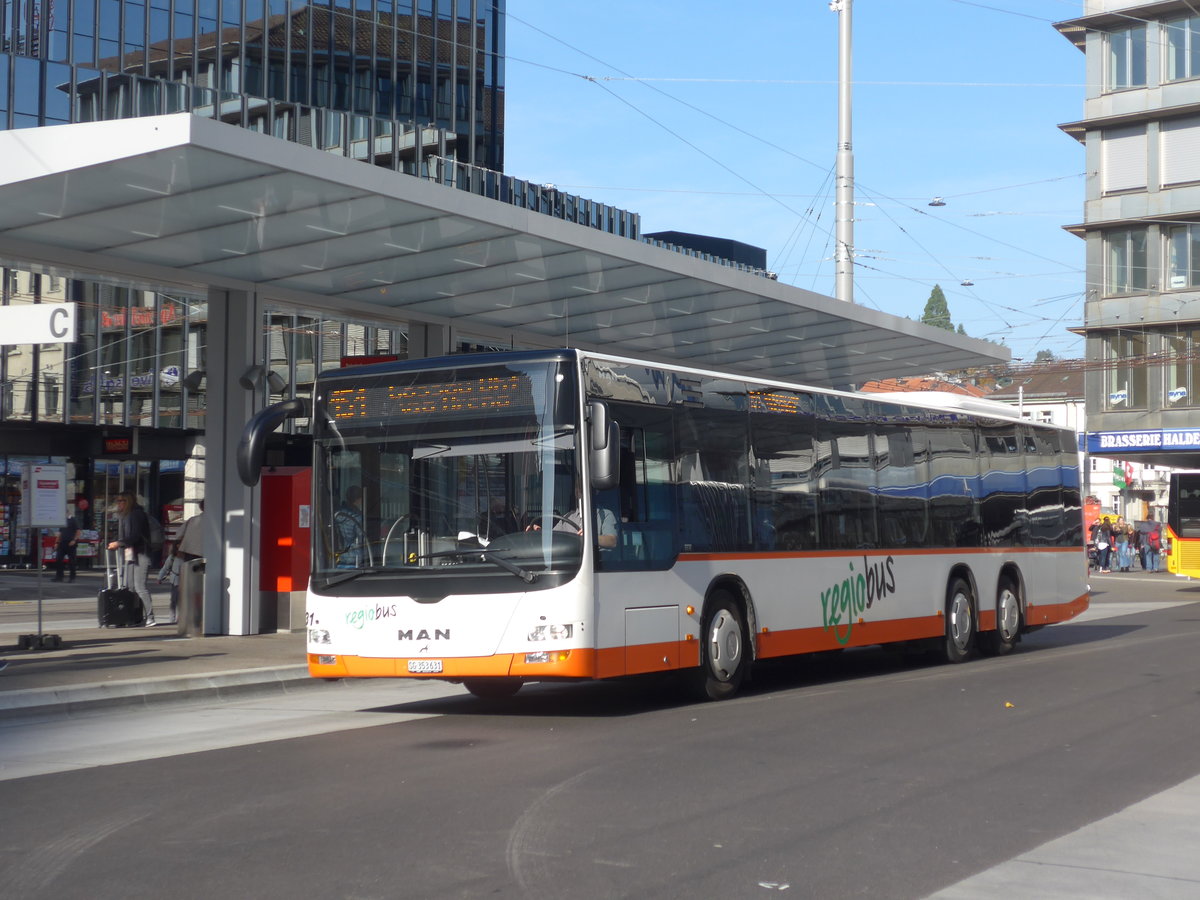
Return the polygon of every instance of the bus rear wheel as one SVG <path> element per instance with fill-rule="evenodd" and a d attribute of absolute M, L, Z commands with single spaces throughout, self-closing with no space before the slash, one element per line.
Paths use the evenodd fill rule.
<path fill-rule="evenodd" d="M 745 678 L 749 662 L 749 651 L 746 631 L 740 606 L 728 591 L 718 589 L 710 597 L 706 605 L 701 632 L 701 666 L 696 678 L 696 686 L 702 699 L 723 700 L 736 694 Z"/>
<path fill-rule="evenodd" d="M 948 662 L 961 663 L 970 657 L 974 648 L 976 635 L 976 603 L 971 587 L 965 579 L 957 577 L 950 582 L 947 592 L 945 615 L 944 655 Z"/>
<path fill-rule="evenodd" d="M 997 596 L 996 607 L 996 630 L 979 633 L 980 648 L 983 653 L 997 656 L 1007 654 L 1013 650 L 1020 636 L 1022 619 L 1021 608 L 1021 601 L 1018 589 L 1011 580 L 1001 581 Z"/>
<path fill-rule="evenodd" d="M 464 687 L 473 695 L 479 698 L 493 700 L 509 698 L 515 695 L 520 689 L 523 683 L 520 679 L 512 678 L 492 678 L 490 679 L 467 679 L 463 681 Z"/>

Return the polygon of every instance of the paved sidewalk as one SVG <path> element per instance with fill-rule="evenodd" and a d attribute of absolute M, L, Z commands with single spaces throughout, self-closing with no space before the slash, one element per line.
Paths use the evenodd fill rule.
<path fill-rule="evenodd" d="M 99 628 L 96 622 L 96 596 L 104 582 L 103 572 L 80 571 L 75 582 L 53 583 L 50 571 L 41 576 L 42 633 L 62 637 L 61 649 L 19 650 L 20 636 L 37 633 L 38 574 L 30 571 L 0 570 L 0 657 L 9 664 L 0 674 L 0 716 L 70 713 L 101 705 L 140 704 L 255 690 L 296 689 L 318 682 L 308 677 L 303 633 L 280 633 L 245 636 L 180 636 L 175 625 L 129 628 Z M 152 583 L 152 596 L 160 624 L 170 618 L 167 588 Z"/>

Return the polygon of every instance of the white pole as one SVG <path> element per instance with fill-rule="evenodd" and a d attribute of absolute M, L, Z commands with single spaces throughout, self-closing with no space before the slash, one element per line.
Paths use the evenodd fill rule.
<path fill-rule="evenodd" d="M 853 272 L 853 255 L 854 185 L 852 139 L 852 53 L 851 30 L 852 0 L 831 0 L 830 8 L 839 14 L 838 147 L 836 161 L 835 295 L 837 299 L 852 303 L 854 299 Z"/>

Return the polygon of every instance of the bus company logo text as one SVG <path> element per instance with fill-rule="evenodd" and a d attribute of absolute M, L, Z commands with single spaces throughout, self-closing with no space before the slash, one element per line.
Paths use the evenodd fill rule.
<path fill-rule="evenodd" d="M 397 604 L 391 604 L 357 609 L 346 612 L 345 617 L 346 624 L 360 631 L 366 623 L 373 622 L 397 616 Z M 404 641 L 439 641 L 451 639 L 451 630 L 447 628 L 424 629 L 400 628 L 398 632 L 397 640 Z"/>
<path fill-rule="evenodd" d="M 384 606 L 378 604 L 372 607 L 350 610 L 345 613 L 346 624 L 356 629 L 362 629 L 366 623 L 392 617 L 397 615 L 397 608 L 395 604 Z"/>
<path fill-rule="evenodd" d="M 864 556 L 861 563 L 862 571 L 856 571 L 855 563 L 850 563 L 850 575 L 820 593 L 824 631 L 832 630 L 836 641 L 842 645 L 848 644 L 854 627 L 856 617 L 896 590 L 894 571 L 894 558 L 889 555 L 883 560 L 873 561 Z"/>

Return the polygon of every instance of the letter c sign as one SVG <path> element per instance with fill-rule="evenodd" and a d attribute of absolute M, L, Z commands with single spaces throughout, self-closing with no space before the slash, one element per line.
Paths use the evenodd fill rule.
<path fill-rule="evenodd" d="M 66 340 L 73 329 L 73 309 L 69 310 L 65 307 L 59 306 L 50 313 L 50 334 L 59 340 Z"/>
<path fill-rule="evenodd" d="M 73 343 L 76 339 L 76 303 L 40 303 L 0 307 L 0 345 L 57 343 Z"/>

